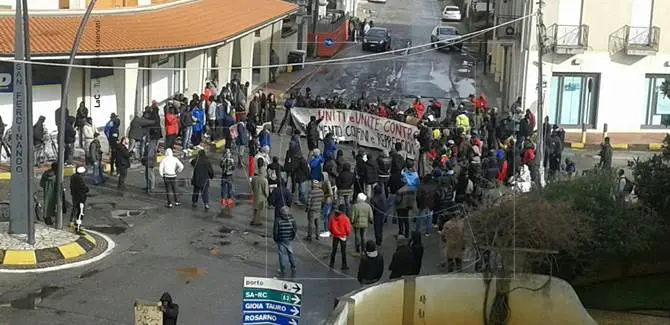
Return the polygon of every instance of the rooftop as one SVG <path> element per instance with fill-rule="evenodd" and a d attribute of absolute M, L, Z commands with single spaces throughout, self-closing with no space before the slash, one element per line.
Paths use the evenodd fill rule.
<path fill-rule="evenodd" d="M 297 6 L 281 0 L 200 0 L 163 8 L 124 14 L 105 14 L 105 12 L 96 12 L 90 17 L 80 44 L 78 55 L 101 55 L 155 52 L 171 50 L 184 50 L 221 43 L 293 13 L 299 10 Z M 81 15 L 40 16 L 35 15 L 30 17 L 30 26 L 31 48 L 33 56 L 56 56 L 69 55 L 73 41 L 82 18 Z M 0 16 L 0 56 L 14 56 L 14 28 L 15 20 L 13 16 Z"/>

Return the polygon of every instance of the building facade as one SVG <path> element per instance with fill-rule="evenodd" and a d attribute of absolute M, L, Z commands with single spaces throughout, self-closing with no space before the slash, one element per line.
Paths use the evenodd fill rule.
<path fill-rule="evenodd" d="M 187 96 L 202 93 L 207 80 L 213 80 L 222 86 L 236 75 L 243 83 L 249 81 L 254 89 L 269 82 L 269 68 L 271 49 L 277 53 L 281 63 L 287 63 L 287 53 L 298 48 L 298 34 L 293 23 L 298 6 L 279 0 L 253 0 L 239 1 L 217 0 L 111 0 L 99 1 L 86 27 L 76 59 L 67 96 L 67 107 L 72 115 L 81 101 L 85 103 L 96 127 L 104 126 L 112 112 L 120 117 L 123 131 L 129 127 L 131 119 L 154 100 L 161 104 L 174 94 L 183 93 Z M 31 0 L 30 19 L 31 48 L 33 60 L 46 63 L 66 63 L 79 24 L 88 0 Z M 33 64 L 33 117 L 45 116 L 47 130 L 55 130 L 54 112 L 60 106 L 61 90 L 66 69 L 62 66 Z M 6 60 L 0 63 L 0 114 L 6 124 L 11 124 L 13 100 L 12 93 L 12 63 L 6 61 L 14 56 L 14 13 L 9 2 L 13 1 L 2 0 L 5 9 L 0 9 L 0 29 L 7 40 L 0 43 L 0 57 Z M 202 13 L 212 13 L 209 18 Z M 213 8 L 221 8 L 219 14 Z"/>
<path fill-rule="evenodd" d="M 609 135 L 615 143 L 658 143 L 668 131 L 661 123 L 662 116 L 670 113 L 670 99 L 660 94 L 659 87 L 664 80 L 670 79 L 670 21 L 662 14 L 670 11 L 670 1 L 658 0 L 545 0 L 543 7 L 546 36 L 544 40 L 543 76 L 541 86 L 538 77 L 538 57 L 537 16 L 497 29 L 489 47 L 492 57 L 492 70 L 508 105 L 521 95 L 525 107 L 535 111 L 537 106 L 537 88 L 542 87 L 544 94 L 544 112 L 552 124 L 557 124 L 567 129 L 570 141 L 578 141 L 583 126 L 587 131 L 587 142 L 600 142 L 606 124 Z M 498 0 L 496 4 L 495 23 L 501 23 L 534 13 L 538 10 L 537 0 Z"/>

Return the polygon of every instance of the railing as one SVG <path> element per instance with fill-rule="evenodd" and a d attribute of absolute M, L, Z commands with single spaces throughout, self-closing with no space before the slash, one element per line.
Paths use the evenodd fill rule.
<path fill-rule="evenodd" d="M 506 25 L 496 29 L 496 38 L 501 39 L 520 38 L 522 27 L 522 20 L 517 20 L 516 22 L 507 24 Z M 520 16 L 513 16 L 499 15 L 495 17 L 496 25 L 504 24 L 512 21 L 516 19 L 520 18 Z"/>
<path fill-rule="evenodd" d="M 659 47 L 660 33 L 660 27 L 648 27 L 628 26 L 625 27 L 626 43 L 629 46 L 640 47 L 644 47 L 652 49 L 658 51 Z"/>
<path fill-rule="evenodd" d="M 550 26 L 547 34 L 552 38 L 552 45 L 560 47 L 571 47 L 588 48 L 589 25 L 564 25 L 554 24 Z"/>

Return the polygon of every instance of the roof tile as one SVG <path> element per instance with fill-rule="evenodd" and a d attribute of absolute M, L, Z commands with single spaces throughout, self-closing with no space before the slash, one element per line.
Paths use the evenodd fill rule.
<path fill-rule="evenodd" d="M 104 54 L 144 52 L 173 49 L 181 49 L 206 45 L 224 41 L 297 10 L 295 5 L 279 0 L 202 0 L 195 2 L 187 3 L 160 9 L 124 14 L 112 14 L 96 13 L 89 19 L 80 44 L 78 54 Z M 73 41 L 82 16 L 30 16 L 31 48 L 33 56 L 62 55 L 70 53 Z M 0 16 L 0 56 L 14 55 L 14 16 Z"/>

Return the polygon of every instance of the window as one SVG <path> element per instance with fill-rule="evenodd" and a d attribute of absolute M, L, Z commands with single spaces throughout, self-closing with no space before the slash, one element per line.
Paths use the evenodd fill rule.
<path fill-rule="evenodd" d="M 438 30 L 438 34 L 441 35 L 456 35 L 456 29 L 452 28 L 439 28 Z"/>
<path fill-rule="evenodd" d="M 549 96 L 548 118 L 551 124 L 557 124 L 566 128 L 579 128 L 583 122 L 589 128 L 596 128 L 600 74 L 565 74 L 554 74 L 551 81 L 551 86 Z"/>
<path fill-rule="evenodd" d="M 646 118 L 645 125 L 650 126 L 661 126 L 661 120 L 663 115 L 670 115 L 670 98 L 663 95 L 660 90 L 662 84 L 667 78 L 670 82 L 670 75 L 647 75 L 645 83 L 645 92 Z"/>

